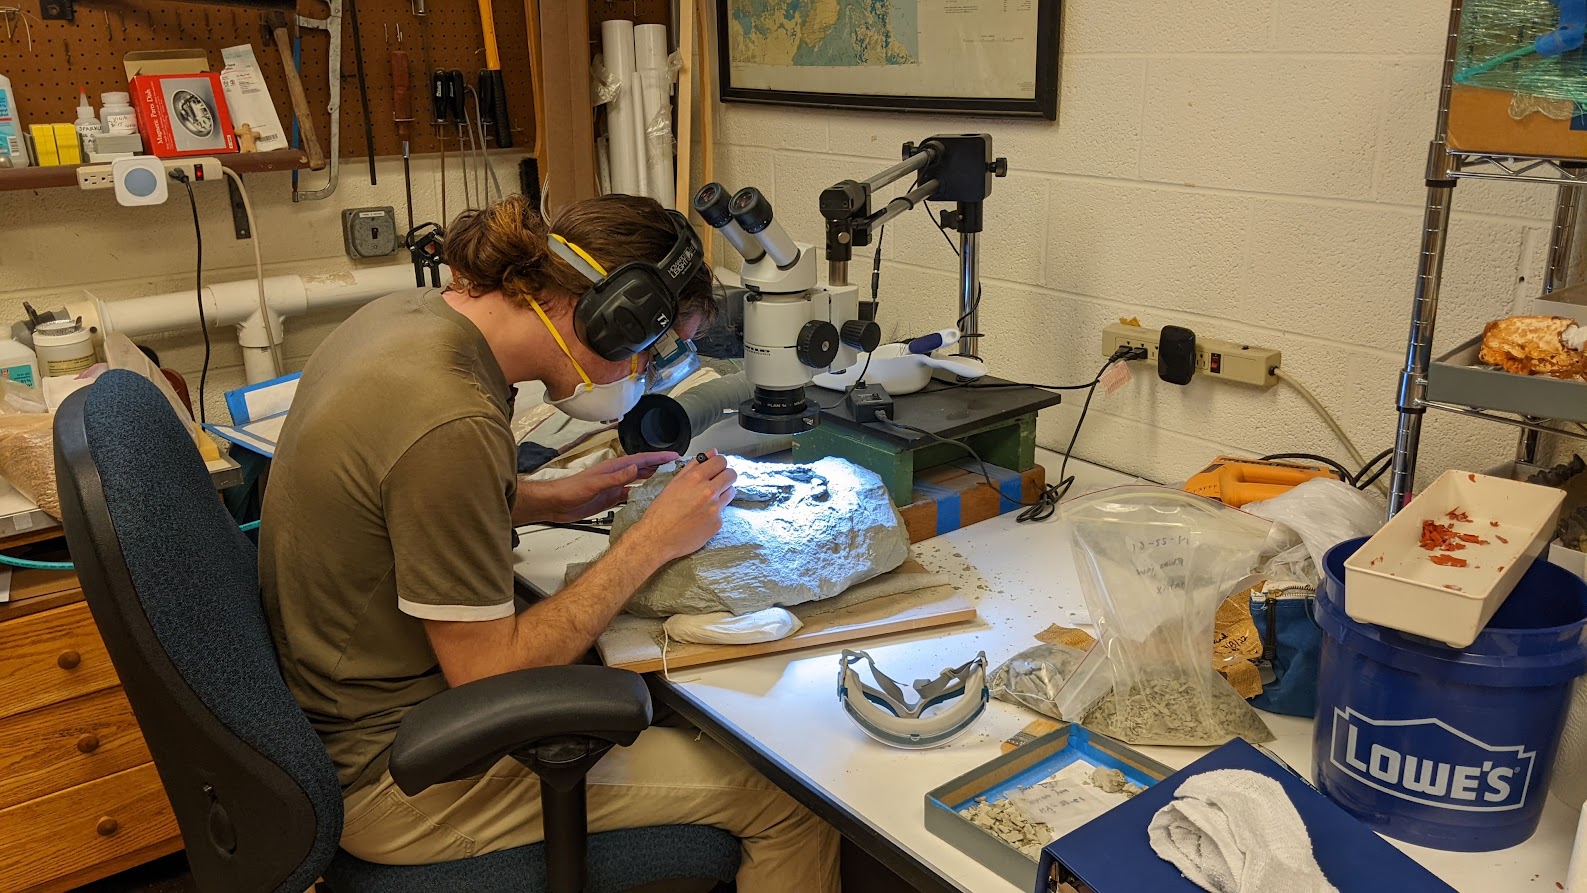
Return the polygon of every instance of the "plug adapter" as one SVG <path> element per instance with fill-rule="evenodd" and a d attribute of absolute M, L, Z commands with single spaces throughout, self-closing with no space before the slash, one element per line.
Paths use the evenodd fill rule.
<path fill-rule="evenodd" d="M 878 421 L 878 413 L 884 413 L 889 417 L 893 415 L 894 400 L 880 384 L 859 383 L 846 398 L 847 407 L 856 422 L 867 423 Z"/>

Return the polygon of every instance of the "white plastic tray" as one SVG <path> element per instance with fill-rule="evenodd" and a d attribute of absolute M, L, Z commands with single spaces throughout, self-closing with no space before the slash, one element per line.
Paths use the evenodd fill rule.
<path fill-rule="evenodd" d="M 1351 618 L 1430 638 L 1458 648 L 1470 645 L 1544 548 L 1554 530 L 1564 495 L 1562 490 L 1452 469 L 1441 476 L 1388 522 L 1346 562 L 1345 610 Z M 1456 533 L 1474 534 L 1487 543 L 1470 543 L 1454 552 L 1428 551 L 1421 547 L 1423 524 L 1429 520 L 1453 528 Z M 1441 554 L 1466 561 L 1465 567 L 1439 565 L 1430 559 Z M 1472 519 L 1468 522 L 1450 520 L 1449 513 L 1457 510 Z"/>

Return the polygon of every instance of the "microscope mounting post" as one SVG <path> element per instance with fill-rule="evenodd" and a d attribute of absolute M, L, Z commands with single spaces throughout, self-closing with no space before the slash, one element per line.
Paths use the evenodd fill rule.
<path fill-rule="evenodd" d="M 941 225 L 960 234 L 960 319 L 957 327 L 967 333 L 960 341 L 960 355 L 976 355 L 980 287 L 979 236 L 983 228 L 983 202 L 990 194 L 993 178 L 1007 176 L 1007 159 L 994 157 L 991 138 L 989 134 L 938 134 L 918 144 L 904 143 L 902 161 L 863 181 L 845 180 L 821 192 L 819 209 L 826 220 L 826 253 L 829 285 L 846 285 L 853 247 L 869 245 L 874 231 L 893 218 L 923 201 L 954 202 L 957 209 L 942 212 Z M 871 209 L 872 192 L 915 172 L 916 186 L 875 213 Z"/>

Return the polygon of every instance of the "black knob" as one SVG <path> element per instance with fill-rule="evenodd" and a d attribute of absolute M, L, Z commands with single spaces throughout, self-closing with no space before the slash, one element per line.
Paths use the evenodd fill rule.
<path fill-rule="evenodd" d="M 824 368 L 830 365 L 836 357 L 839 347 L 839 332 L 830 322 L 811 320 L 804 325 L 799 334 L 796 344 L 796 354 L 804 365 L 814 368 Z"/>
<path fill-rule="evenodd" d="M 998 158 L 989 166 L 989 170 L 998 178 L 1006 177 L 1008 170 L 1007 158 Z"/>
<path fill-rule="evenodd" d="M 870 352 L 875 350 L 880 344 L 881 330 L 878 324 L 872 321 L 860 320 L 849 320 L 842 325 L 841 337 L 844 344 L 861 351 Z"/>

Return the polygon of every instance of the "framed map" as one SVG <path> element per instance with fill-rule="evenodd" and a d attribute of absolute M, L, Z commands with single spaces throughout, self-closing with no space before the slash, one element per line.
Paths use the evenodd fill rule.
<path fill-rule="evenodd" d="M 993 114 L 1056 118 L 1059 74 L 1060 0 L 717 0 L 719 78 L 723 100 L 823 107 L 842 107 L 986 115 Z"/>

